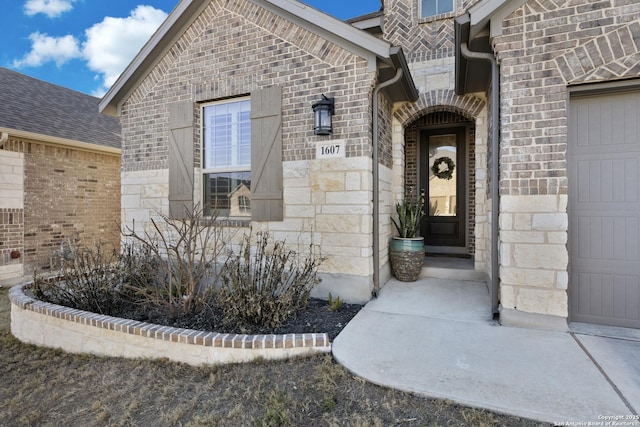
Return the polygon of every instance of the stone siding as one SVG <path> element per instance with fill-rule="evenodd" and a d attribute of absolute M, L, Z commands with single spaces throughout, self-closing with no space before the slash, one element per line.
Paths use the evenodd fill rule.
<path fill-rule="evenodd" d="M 567 317 L 568 253 L 566 247 L 568 218 L 566 213 L 567 195 L 523 196 L 501 196 L 500 233 L 501 243 L 500 252 L 501 278 L 500 299 L 502 307 L 506 309 L 515 309 L 531 313 Z"/>
<path fill-rule="evenodd" d="M 326 298 L 330 292 L 348 301 L 365 302 L 371 297 L 372 283 L 370 278 L 373 273 L 372 258 L 372 162 L 368 157 L 287 162 L 283 163 L 284 185 L 285 221 L 254 224 L 254 228 L 267 229 L 288 242 L 311 241 L 319 245 L 324 260 L 319 270 L 323 275 L 323 281 L 314 291 L 314 296 Z"/>

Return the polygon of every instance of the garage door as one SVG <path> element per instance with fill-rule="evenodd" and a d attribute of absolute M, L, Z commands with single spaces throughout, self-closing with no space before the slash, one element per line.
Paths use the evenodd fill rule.
<path fill-rule="evenodd" d="M 575 321 L 627 327 L 640 328 L 640 89 L 615 93 L 572 96 L 570 102 L 570 121 L 568 155 L 569 180 L 570 256 L 570 319 Z"/>

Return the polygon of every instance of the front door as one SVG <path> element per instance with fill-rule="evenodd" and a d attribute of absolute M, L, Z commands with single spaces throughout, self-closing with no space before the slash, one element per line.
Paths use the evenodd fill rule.
<path fill-rule="evenodd" d="M 425 239 L 426 252 L 443 253 L 465 253 L 466 241 L 466 148 L 465 140 L 466 128 L 462 126 L 452 128 L 426 129 L 420 133 L 420 186 L 425 198 L 425 211 L 426 215 L 421 228 L 421 234 Z"/>

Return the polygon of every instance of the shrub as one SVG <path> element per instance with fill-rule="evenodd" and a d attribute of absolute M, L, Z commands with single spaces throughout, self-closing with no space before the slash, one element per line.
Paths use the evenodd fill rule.
<path fill-rule="evenodd" d="M 48 280 L 35 275 L 31 289 L 35 297 L 52 303 L 102 314 L 110 314 L 114 308 L 121 304 L 125 297 L 122 292 L 123 271 L 120 267 L 117 249 L 107 249 L 101 244 L 97 244 L 95 249 L 81 248 L 73 243 L 69 249 L 73 255 L 64 257 L 61 261 L 60 278 L 55 280 Z"/>
<path fill-rule="evenodd" d="M 335 299 L 331 293 L 329 293 L 328 296 L 328 304 L 331 311 L 339 311 L 342 307 L 344 303 L 344 301 L 338 295 Z"/>
<path fill-rule="evenodd" d="M 223 264 L 228 240 L 223 227 L 217 224 L 216 217 L 203 219 L 203 210 L 196 206 L 182 219 L 172 218 L 161 214 L 161 221 L 151 219 L 151 229 L 138 234 L 133 227 L 126 230 L 125 235 L 134 246 L 129 252 L 131 259 L 130 264 L 132 268 L 128 285 L 135 292 L 155 305 L 163 306 L 176 316 L 197 313 L 208 303 L 219 274 L 218 262 Z M 136 272 L 140 266 L 144 267 Z"/>
<path fill-rule="evenodd" d="M 227 326 L 238 327 L 253 325 L 274 329 L 282 325 L 285 320 L 307 305 L 311 290 L 320 280 L 316 271 L 322 259 L 315 253 L 315 246 L 310 243 L 308 255 L 304 257 L 293 250 L 287 248 L 284 241 L 272 241 L 268 232 L 261 232 L 256 234 L 255 253 L 251 251 L 252 232 L 243 238 L 239 252 L 228 259 L 222 271 L 222 285 L 216 295 L 217 305 L 223 313 L 224 322 Z"/>

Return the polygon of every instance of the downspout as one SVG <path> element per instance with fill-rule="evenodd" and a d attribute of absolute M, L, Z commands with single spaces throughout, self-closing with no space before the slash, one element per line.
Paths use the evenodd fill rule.
<path fill-rule="evenodd" d="M 500 157 L 499 130 L 500 122 L 499 118 L 500 112 L 500 82 L 499 67 L 496 59 L 493 53 L 477 52 L 470 51 L 466 42 L 460 45 L 462 56 L 468 59 L 481 60 L 485 60 L 490 62 L 492 66 L 491 117 L 492 127 L 492 139 L 491 146 L 492 150 L 491 169 L 491 193 L 492 197 L 491 206 L 491 237 L 492 241 L 491 250 L 491 307 L 494 315 L 498 313 L 499 267 L 499 224 L 500 190 L 499 186 L 500 172 L 500 165 L 499 161 Z"/>
<path fill-rule="evenodd" d="M 373 195 L 373 283 L 374 287 L 372 293 L 373 297 L 377 297 L 380 287 L 380 233 L 379 226 L 380 222 L 379 215 L 379 204 L 380 200 L 379 191 L 379 116 L 378 118 L 379 103 L 378 99 L 380 91 L 386 87 L 394 84 L 400 80 L 403 76 L 403 68 L 398 68 L 394 77 L 391 79 L 381 83 L 374 89 L 373 94 L 373 183 L 372 187 Z"/>

